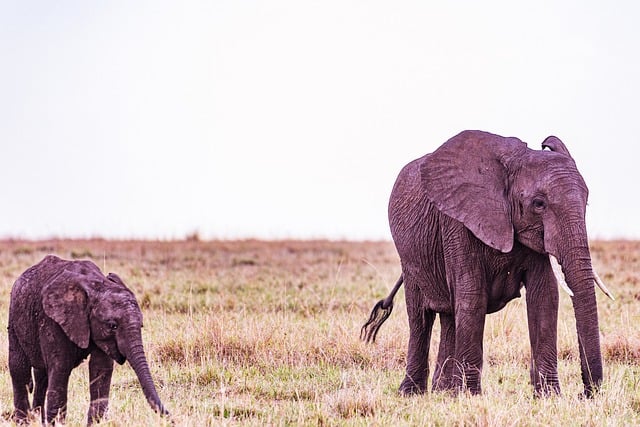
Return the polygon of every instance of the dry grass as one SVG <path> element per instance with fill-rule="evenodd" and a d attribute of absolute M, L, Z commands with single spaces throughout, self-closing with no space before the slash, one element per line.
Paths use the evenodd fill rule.
<path fill-rule="evenodd" d="M 358 340 L 359 330 L 376 301 L 386 295 L 399 273 L 399 263 L 392 244 L 385 242 L 202 242 L 194 238 L 181 242 L 133 242 L 94 240 L 86 241 L 0 242 L 0 327 L 6 331 L 9 291 L 18 274 L 50 252 L 66 258 L 90 258 L 105 270 L 117 272 L 135 292 L 144 310 L 146 347 L 159 392 L 176 425 L 498 425 L 640 425 L 640 403 L 640 242 L 593 242 L 594 265 L 617 298 L 614 302 L 598 295 L 606 378 L 602 391 L 594 400 L 584 401 L 577 398 L 581 385 L 574 324 L 569 297 L 562 293 L 559 329 L 559 366 L 563 397 L 534 400 L 528 378 L 529 349 L 524 300 L 520 298 L 486 320 L 483 396 L 432 394 L 411 398 L 398 397 L 396 390 L 403 376 L 408 330 L 402 294 L 396 298 L 396 309 L 379 334 L 377 344 L 367 346 Z M 156 425 L 163 422 L 148 407 L 132 370 L 126 365 L 115 370 L 112 388 L 110 414 L 106 424 L 115 426 Z M 70 385 L 68 425 L 82 425 L 88 405 L 87 366 L 74 370 Z M 13 405 L 7 365 L 7 337 L 2 333 L 0 343 L 0 415 L 7 421 Z M 431 349 L 437 348 L 437 326 Z"/>

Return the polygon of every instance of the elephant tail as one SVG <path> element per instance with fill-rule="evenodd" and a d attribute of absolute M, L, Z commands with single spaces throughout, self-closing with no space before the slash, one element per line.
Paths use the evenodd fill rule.
<path fill-rule="evenodd" d="M 368 343 L 370 342 L 374 342 L 377 334 L 381 326 L 387 319 L 390 315 L 393 309 L 393 299 L 403 283 L 403 276 L 401 275 L 389 295 L 384 299 L 377 302 L 372 311 L 368 320 L 361 329 L 360 339 Z"/>

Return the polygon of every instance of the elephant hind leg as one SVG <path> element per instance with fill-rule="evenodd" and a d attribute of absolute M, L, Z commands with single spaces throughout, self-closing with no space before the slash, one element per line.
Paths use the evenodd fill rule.
<path fill-rule="evenodd" d="M 432 387 L 433 391 L 446 391 L 455 389 L 454 375 L 456 366 L 455 355 L 455 321 L 453 316 L 448 314 L 440 313 L 439 315 L 441 330 L 439 349 L 438 355 L 432 382 Z"/>
<path fill-rule="evenodd" d="M 429 371 L 428 362 L 428 358 L 430 343 L 432 329 L 436 313 L 430 310 L 418 309 L 413 313 L 409 312 L 409 317 L 410 333 L 407 360 L 406 375 L 399 388 L 400 393 L 404 395 L 421 394 L 425 392 Z"/>
<path fill-rule="evenodd" d="M 45 422 L 44 416 L 45 398 L 48 385 L 48 378 L 46 370 L 42 369 L 34 369 L 35 384 L 33 400 L 33 409 L 36 411 L 40 411 L 43 423 Z"/>
<path fill-rule="evenodd" d="M 9 328 L 9 351 L 8 364 L 13 387 L 14 405 L 14 413 L 13 418 L 20 423 L 26 420 L 30 407 L 28 394 L 31 386 L 32 386 L 31 367 L 27 357 L 13 332 L 12 328 Z"/>

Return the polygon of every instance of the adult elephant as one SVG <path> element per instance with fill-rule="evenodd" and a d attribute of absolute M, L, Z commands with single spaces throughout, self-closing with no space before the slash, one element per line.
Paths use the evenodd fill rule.
<path fill-rule="evenodd" d="M 557 343 L 558 286 L 549 257 L 557 258 L 566 277 L 574 306 L 585 396 L 593 396 L 603 377 L 594 281 L 597 277 L 592 269 L 585 220 L 588 189 L 565 145 L 557 137 L 549 136 L 542 144 L 542 150 L 533 150 L 517 138 L 508 138 L 480 131 L 464 131 L 448 141 L 435 151 L 406 165 L 399 174 L 390 198 L 389 213 L 391 232 L 402 263 L 402 276 L 389 296 L 376 305 L 361 332 L 366 341 L 375 340 L 376 333 L 391 312 L 393 297 L 404 281 L 410 332 L 407 359 L 406 375 L 399 388 L 402 394 L 424 393 L 428 375 L 428 356 L 432 327 L 437 312 L 441 323 L 441 338 L 432 384 L 434 390 L 468 390 L 475 394 L 480 393 L 483 356 L 483 332 L 486 314 L 500 310 L 525 287 L 530 340 L 532 355 L 530 374 L 536 395 L 560 392 L 557 369 Z"/>

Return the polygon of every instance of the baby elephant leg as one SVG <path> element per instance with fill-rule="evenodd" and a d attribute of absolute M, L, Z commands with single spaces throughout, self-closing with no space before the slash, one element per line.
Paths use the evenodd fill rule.
<path fill-rule="evenodd" d="M 51 424 L 54 420 L 57 421 L 64 422 L 66 416 L 68 384 L 71 369 L 51 369 L 48 373 L 48 387 L 46 395 L 47 400 L 46 405 L 46 422 Z"/>
<path fill-rule="evenodd" d="M 91 401 L 89 410 L 87 416 L 87 421 L 88 425 L 101 420 L 108 408 L 110 386 L 113 369 L 113 360 L 100 350 L 95 350 L 91 355 L 89 363 L 90 383 L 90 395 Z"/>
<path fill-rule="evenodd" d="M 35 383 L 33 401 L 33 409 L 40 412 L 43 424 L 44 423 L 45 407 L 45 400 L 48 384 L 48 379 L 46 370 L 42 369 L 34 369 L 34 373 Z"/>

